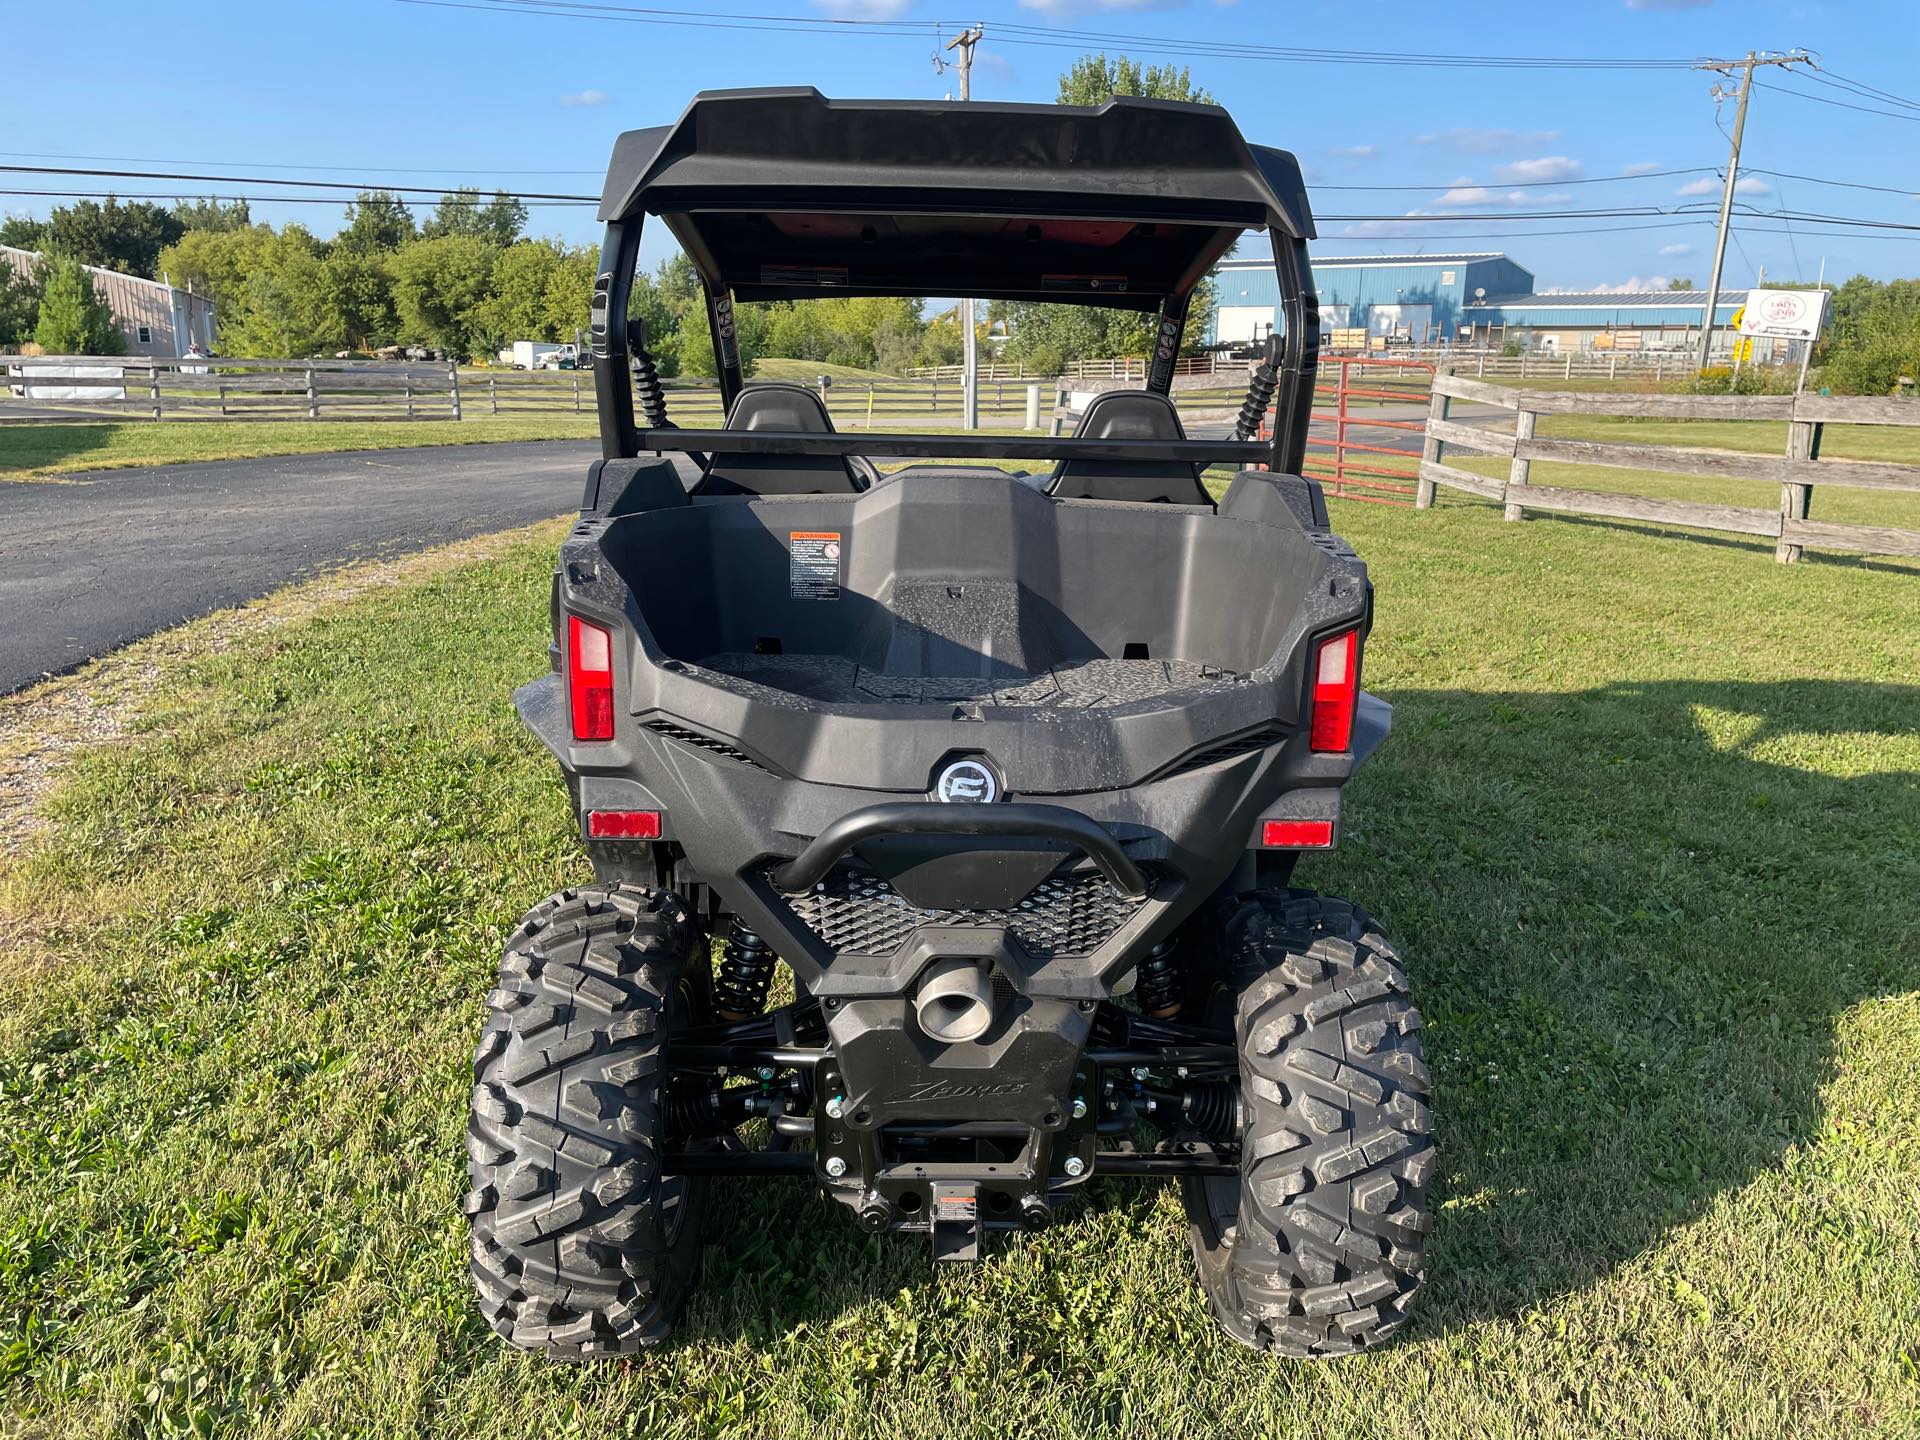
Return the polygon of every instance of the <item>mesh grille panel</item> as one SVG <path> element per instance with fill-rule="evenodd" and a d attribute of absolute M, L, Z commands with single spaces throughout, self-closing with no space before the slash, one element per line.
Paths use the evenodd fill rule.
<path fill-rule="evenodd" d="M 834 951 L 879 956 L 893 954 L 918 928 L 931 925 L 1004 927 L 1035 960 L 1092 954 L 1132 918 L 1144 902 L 1124 896 L 1097 873 L 1050 876 L 1010 910 L 925 910 L 912 905 L 876 873 L 841 867 L 808 894 L 786 900 L 798 918 Z"/>

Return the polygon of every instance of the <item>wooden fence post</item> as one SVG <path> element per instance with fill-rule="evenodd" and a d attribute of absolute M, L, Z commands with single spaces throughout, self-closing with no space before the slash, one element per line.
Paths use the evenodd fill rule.
<path fill-rule="evenodd" d="M 412 419 L 415 413 L 414 404 L 414 388 L 412 382 L 411 370 L 405 373 L 404 389 L 407 418 Z"/>
<path fill-rule="evenodd" d="M 1423 472 L 1428 463 L 1440 464 L 1443 452 L 1443 443 L 1432 434 L 1431 426 L 1435 420 L 1446 421 L 1450 411 L 1450 398 L 1435 388 L 1430 393 L 1427 434 L 1424 440 L 1421 467 Z M 1415 509 L 1432 509 L 1436 491 L 1435 483 L 1427 474 L 1423 473 L 1417 478 Z M 1451 375 L 1451 369 L 1436 372 L 1436 381 L 1443 375 Z"/>
<path fill-rule="evenodd" d="M 1508 521 L 1520 521 L 1523 517 L 1522 505 L 1514 500 L 1515 490 L 1529 484 L 1530 460 L 1520 456 L 1517 446 L 1533 438 L 1535 429 L 1535 412 L 1521 408 L 1516 414 L 1515 429 L 1516 452 L 1511 465 L 1503 517 Z"/>
<path fill-rule="evenodd" d="M 150 395 L 152 408 L 152 418 L 157 421 L 162 418 L 162 409 L 160 379 L 160 367 L 156 364 L 151 367 Z"/>
<path fill-rule="evenodd" d="M 1617 378 L 1617 369 L 1618 355 L 1615 353 L 1609 355 L 1608 377 L 1610 381 Z"/>
<path fill-rule="evenodd" d="M 490 408 L 490 414 L 495 415 L 499 414 L 497 394 L 497 378 L 490 373 L 488 377 L 488 385 Z"/>
<path fill-rule="evenodd" d="M 320 418 L 319 413 L 318 394 L 316 386 L 314 368 L 309 364 L 305 370 L 305 390 L 309 420 L 316 420 Z"/>
<path fill-rule="evenodd" d="M 1780 507 L 1783 523 L 1782 537 L 1776 543 L 1775 561 L 1784 564 L 1796 563 L 1801 557 L 1803 547 L 1787 542 L 1784 532 L 1786 521 L 1808 518 L 1812 486 L 1787 480 L 1782 485 Z M 1791 461 L 1808 461 L 1817 458 L 1822 426 L 1816 422 L 1796 420 L 1790 422 L 1786 457 Z"/>
<path fill-rule="evenodd" d="M 461 400 L 457 362 L 450 360 L 448 364 L 451 412 L 452 419 L 459 422 L 462 418 Z"/>
<path fill-rule="evenodd" d="M 581 407 L 581 398 L 578 368 L 572 374 L 573 403 L 575 414 L 580 413 Z"/>

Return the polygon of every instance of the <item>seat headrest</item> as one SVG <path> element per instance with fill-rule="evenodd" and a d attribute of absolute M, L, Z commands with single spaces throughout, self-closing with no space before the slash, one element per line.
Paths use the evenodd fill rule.
<path fill-rule="evenodd" d="M 716 450 L 691 493 L 698 496 L 735 496 L 856 493 L 872 483 L 865 463 L 853 457 L 743 454 Z M 736 398 L 725 421 L 726 430 L 826 434 L 836 433 L 829 414 L 818 394 L 803 386 L 780 381 L 748 385 Z"/>
<path fill-rule="evenodd" d="M 1076 431 L 1076 438 L 1105 439 L 1186 439 L 1176 408 L 1166 396 L 1146 391 L 1115 390 L 1100 393 L 1090 402 Z"/>
<path fill-rule="evenodd" d="M 725 428 L 735 430 L 769 430 L 808 433 L 833 433 L 834 429 L 828 412 L 817 393 L 801 385 L 784 382 L 771 382 L 748 385 L 736 398 L 725 422 Z"/>
<path fill-rule="evenodd" d="M 1211 498 L 1199 480 L 1199 466 L 1183 461 L 1125 460 L 1063 460 L 1056 465 L 1047 492 L 1062 499 L 1093 499 L 1139 503 L 1212 504 Z M 1075 432 L 1075 438 L 1133 440 L 1183 440 L 1187 439 L 1175 405 L 1165 396 L 1148 391 L 1116 390 L 1099 393 L 1089 404 Z"/>

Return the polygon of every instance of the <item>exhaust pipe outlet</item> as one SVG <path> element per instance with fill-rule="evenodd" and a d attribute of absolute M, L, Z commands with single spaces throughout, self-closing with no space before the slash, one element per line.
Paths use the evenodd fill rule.
<path fill-rule="evenodd" d="M 924 1033 L 943 1043 L 962 1043 L 976 1039 L 988 1029 L 993 1020 L 993 997 L 988 971 L 975 961 L 956 959 L 934 963 L 926 972 L 913 998 L 914 1013 Z"/>

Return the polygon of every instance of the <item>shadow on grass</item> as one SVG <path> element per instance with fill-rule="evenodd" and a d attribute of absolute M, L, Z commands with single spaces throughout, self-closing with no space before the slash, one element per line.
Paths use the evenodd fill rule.
<path fill-rule="evenodd" d="M 1766 1172 L 1820 1129 L 1841 1017 L 1859 1002 L 1920 987 L 1920 773 L 1885 771 L 1885 749 L 1920 726 L 1920 687 L 1849 682 L 1727 683 L 1670 681 L 1562 693 L 1394 692 L 1396 733 L 1351 792 L 1342 855 L 1303 866 L 1298 882 L 1358 898 L 1382 918 L 1406 957 L 1424 1015 L 1442 1164 L 1427 1290 L 1416 1313 L 1415 1335 L 1517 1314 L 1593 1283 Z M 843 1210 L 804 1184 L 734 1183 L 715 1189 L 706 1298 L 696 1302 L 685 1334 L 726 1339 L 742 1324 L 772 1334 L 827 1318 L 862 1299 L 933 1284 L 925 1246 L 905 1237 L 863 1237 Z M 1140 1225 L 1165 1223 L 1150 1186 L 1099 1185 L 1095 1201 L 1131 1210 Z"/>
<path fill-rule="evenodd" d="M 15 477 L 16 473 L 59 464 L 108 448 L 120 426 L 103 424 L 18 424 L 0 425 L 0 484 Z"/>

